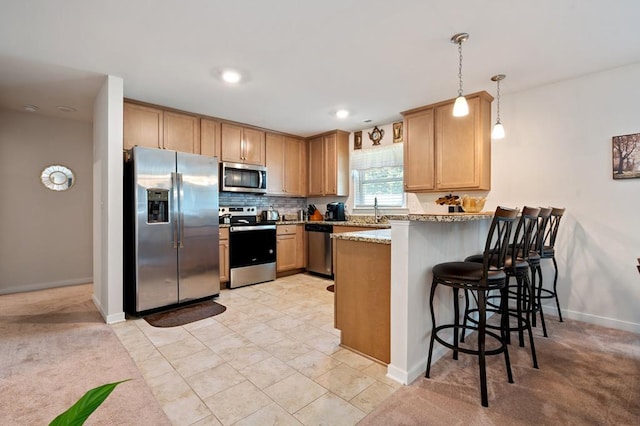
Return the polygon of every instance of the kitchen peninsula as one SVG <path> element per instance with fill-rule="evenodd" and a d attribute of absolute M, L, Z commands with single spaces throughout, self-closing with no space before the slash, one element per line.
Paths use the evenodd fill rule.
<path fill-rule="evenodd" d="M 432 276 L 430 268 L 441 262 L 462 260 L 468 255 L 482 252 L 493 212 L 482 213 L 420 214 L 397 215 L 387 216 L 392 230 L 355 232 L 333 235 L 339 248 L 341 240 L 364 243 L 368 241 L 371 251 L 377 246 L 390 246 L 390 268 L 388 289 L 381 288 L 378 277 L 372 281 L 370 276 L 358 281 L 360 285 L 368 281 L 377 287 L 371 290 L 380 291 L 389 295 L 389 340 L 390 358 L 387 371 L 388 377 L 407 385 L 425 372 L 429 337 L 432 326 L 430 316 L 428 299 Z M 438 289 L 435 302 L 438 318 L 446 322 L 453 317 L 452 292 Z M 353 252 L 343 251 L 344 262 L 349 265 L 352 261 L 363 262 L 364 258 Z M 336 276 L 336 287 L 347 286 L 351 283 L 341 281 L 341 270 L 339 265 Z M 340 289 L 336 288 L 336 315 L 341 311 Z M 372 258 L 378 270 L 388 263 L 383 258 Z M 436 359 L 446 352 L 442 347 L 434 353 Z M 358 348 L 353 348 L 377 359 L 381 358 Z M 384 331 L 380 330 L 380 341 L 384 340 Z M 338 330 L 346 325 L 337 322 Z M 372 313 L 376 307 L 365 307 Z M 343 342 L 346 346 L 350 346 L 349 342 Z M 378 271 L 382 276 L 384 271 Z"/>

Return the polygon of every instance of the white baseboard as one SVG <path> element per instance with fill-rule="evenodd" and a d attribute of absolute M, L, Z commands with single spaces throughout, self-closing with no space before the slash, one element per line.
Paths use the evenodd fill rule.
<path fill-rule="evenodd" d="M 600 326 L 632 332 L 640 334 L 640 324 L 616 319 L 595 315 L 574 311 L 563 309 L 562 312 L 563 318 L 566 318 Z M 549 305 L 550 306 L 542 305 L 544 313 L 549 313 L 558 317 L 557 307 Z"/>
<path fill-rule="evenodd" d="M 82 278 L 77 278 L 73 279 L 50 282 L 28 284 L 6 288 L 0 288 L 0 295 L 5 294 L 11 294 L 16 293 L 33 291 L 42 290 L 53 288 L 69 286 L 83 284 L 89 284 L 93 282 L 93 277 L 86 277 Z"/>
<path fill-rule="evenodd" d="M 103 318 L 107 324 L 113 324 L 126 321 L 124 312 L 115 313 L 115 314 L 106 315 L 101 306 L 95 295 L 92 295 L 92 299 L 96 307 Z"/>

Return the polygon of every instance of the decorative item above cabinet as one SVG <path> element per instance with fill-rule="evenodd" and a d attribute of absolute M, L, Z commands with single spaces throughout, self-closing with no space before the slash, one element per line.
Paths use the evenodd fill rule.
<path fill-rule="evenodd" d="M 489 93 L 482 91 L 465 96 L 469 106 L 469 115 L 462 117 L 454 117 L 452 112 L 455 99 L 445 101 L 403 112 L 404 142 L 404 192 L 439 192 L 453 190 L 490 190 L 491 178 L 491 103 L 493 98 Z"/>

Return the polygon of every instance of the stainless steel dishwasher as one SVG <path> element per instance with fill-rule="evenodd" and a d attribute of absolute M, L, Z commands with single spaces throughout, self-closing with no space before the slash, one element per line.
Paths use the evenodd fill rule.
<path fill-rule="evenodd" d="M 333 231 L 333 225 L 308 223 L 304 226 L 307 234 L 308 249 L 307 270 L 313 273 L 333 278 L 332 261 L 332 245 L 330 235 Z"/>

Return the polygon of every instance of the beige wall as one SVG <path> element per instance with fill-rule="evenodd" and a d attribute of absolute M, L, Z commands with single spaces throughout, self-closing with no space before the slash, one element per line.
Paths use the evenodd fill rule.
<path fill-rule="evenodd" d="M 58 119 L 0 109 L 0 294 L 89 282 L 92 280 L 92 123 Z M 57 192 L 46 189 L 40 182 L 40 172 L 49 164 L 62 164 L 72 169 L 77 177 L 74 185 L 69 191 Z"/>

